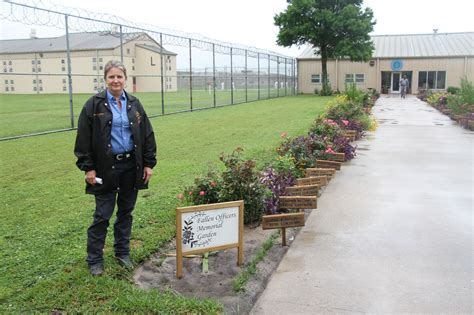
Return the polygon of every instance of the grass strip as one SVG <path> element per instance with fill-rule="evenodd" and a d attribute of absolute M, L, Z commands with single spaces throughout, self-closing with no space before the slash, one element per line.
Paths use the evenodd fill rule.
<path fill-rule="evenodd" d="M 258 263 L 262 261 L 267 255 L 271 248 L 273 247 L 275 239 L 278 238 L 279 234 L 280 233 L 276 232 L 270 235 L 265 241 L 257 252 L 252 259 L 233 281 L 233 288 L 234 292 L 241 293 L 245 292 L 245 287 L 250 277 L 257 273 L 257 267 Z"/>

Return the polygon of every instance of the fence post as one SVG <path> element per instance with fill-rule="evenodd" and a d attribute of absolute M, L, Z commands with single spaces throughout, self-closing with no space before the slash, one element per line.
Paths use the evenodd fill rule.
<path fill-rule="evenodd" d="M 281 96 L 280 95 L 280 85 L 281 87 L 280 71 L 279 73 L 280 67 L 279 69 L 280 61 L 279 56 L 277 56 L 277 83 L 278 81 L 277 90 L 277 97 Z"/>
<path fill-rule="evenodd" d="M 189 76 L 190 88 L 190 109 L 192 112 L 193 108 L 193 104 L 192 89 L 192 42 L 190 37 L 189 39 L 189 66 L 190 72 Z"/>
<path fill-rule="evenodd" d="M 213 102 L 215 108 L 216 106 L 216 74 L 215 57 L 215 45 L 213 42 L 212 46 L 213 52 Z"/>
<path fill-rule="evenodd" d="M 245 101 L 248 102 L 248 71 L 247 56 L 248 52 L 249 51 L 245 50 Z"/>
<path fill-rule="evenodd" d="M 285 96 L 287 95 L 288 79 L 288 74 L 286 72 L 287 68 L 286 70 L 286 65 L 288 61 L 285 56 Z"/>
<path fill-rule="evenodd" d="M 233 78 L 233 50 L 231 46 L 230 49 L 230 62 L 231 80 L 230 86 L 231 90 L 231 105 L 235 104 L 234 103 L 233 86 L 234 79 Z"/>
<path fill-rule="evenodd" d="M 260 100 L 260 53 L 257 53 L 257 64 L 258 70 L 257 75 L 258 81 L 257 85 L 258 93 L 258 100 Z"/>
<path fill-rule="evenodd" d="M 123 50 L 123 38 L 122 25 L 120 25 L 120 51 L 121 59 L 122 65 L 124 61 Z"/>
<path fill-rule="evenodd" d="M 160 63 L 161 61 L 160 67 L 161 85 L 161 100 L 162 114 L 163 116 L 165 112 L 164 107 L 164 94 L 165 90 L 164 85 L 164 75 L 163 56 L 163 46 L 162 33 L 160 33 Z"/>
<path fill-rule="evenodd" d="M 68 15 L 65 15 L 66 40 L 67 57 L 68 73 L 68 82 L 69 100 L 70 110 L 71 128 L 74 128 L 74 116 L 73 106 L 72 85 L 72 81 L 71 66 L 70 45 L 69 41 L 68 20 Z"/>
<path fill-rule="evenodd" d="M 293 94 L 296 95 L 297 91 L 296 86 L 297 86 L 296 69 L 296 61 L 297 60 L 293 59 Z"/>
<path fill-rule="evenodd" d="M 270 54 L 268 54 L 268 88 L 267 86 L 268 92 L 268 97 L 267 97 L 269 100 L 270 96 L 270 83 L 271 85 L 270 81 L 271 77 L 270 79 L 270 70 L 271 72 L 270 66 L 270 62 L 271 62 L 270 58 Z"/>

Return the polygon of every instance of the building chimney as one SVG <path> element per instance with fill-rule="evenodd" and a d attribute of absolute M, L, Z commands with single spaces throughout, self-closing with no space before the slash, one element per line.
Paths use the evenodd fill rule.
<path fill-rule="evenodd" d="M 433 33 L 435 36 L 438 32 L 438 29 L 433 29 Z"/>
<path fill-rule="evenodd" d="M 30 33 L 29 37 L 30 35 L 30 39 L 35 39 L 39 38 L 37 36 L 36 29 L 31 29 Z"/>

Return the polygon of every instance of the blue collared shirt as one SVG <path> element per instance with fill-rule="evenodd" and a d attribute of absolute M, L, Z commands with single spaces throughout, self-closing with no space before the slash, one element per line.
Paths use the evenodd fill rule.
<path fill-rule="evenodd" d="M 113 154 L 118 154 L 132 151 L 134 146 L 133 138 L 127 113 L 127 100 L 124 92 L 121 93 L 120 99 L 122 106 L 119 110 L 117 102 L 113 95 L 107 90 L 107 98 L 109 102 L 113 117 L 112 120 L 111 138 L 111 142 L 112 150 Z"/>

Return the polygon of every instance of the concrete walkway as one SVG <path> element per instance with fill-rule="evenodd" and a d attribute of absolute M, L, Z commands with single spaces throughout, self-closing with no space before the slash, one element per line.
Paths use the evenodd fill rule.
<path fill-rule="evenodd" d="M 448 118 L 411 95 L 405 99 L 390 97 L 381 97 L 374 108 L 374 113 L 380 125 L 375 133 L 358 142 L 357 158 L 343 165 L 342 169 L 330 183 L 318 201 L 318 209 L 312 213 L 293 243 L 252 310 L 251 314 L 386 313 L 434 313 L 473 314 L 473 132 L 463 129 Z"/>

